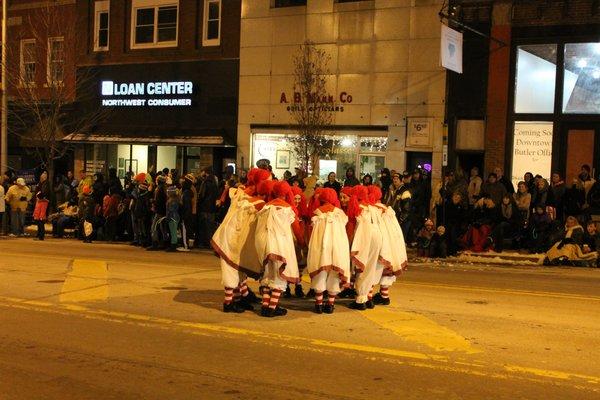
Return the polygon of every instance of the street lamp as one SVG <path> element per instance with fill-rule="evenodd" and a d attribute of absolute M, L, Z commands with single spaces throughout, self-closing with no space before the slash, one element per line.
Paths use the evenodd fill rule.
<path fill-rule="evenodd" d="M 2 52 L 1 75 L 1 88 L 2 92 L 1 107 L 1 119 L 0 142 L 0 172 L 3 176 L 6 171 L 8 163 L 7 156 L 7 115 L 8 111 L 7 102 L 7 78 L 6 74 L 7 56 L 7 42 L 8 0 L 2 0 Z"/>

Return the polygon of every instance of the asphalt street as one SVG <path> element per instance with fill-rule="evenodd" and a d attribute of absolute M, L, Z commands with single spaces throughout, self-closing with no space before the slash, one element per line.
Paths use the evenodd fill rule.
<path fill-rule="evenodd" d="M 221 312 L 222 292 L 218 259 L 206 250 L 175 254 L 148 252 L 125 245 L 95 243 L 87 244 L 69 240 L 0 239 L 0 399 L 439 399 L 599 399 L 600 391 L 600 269 L 470 265 L 451 262 L 441 264 L 413 263 L 391 290 L 392 305 L 362 312 L 347 309 L 348 300 L 339 300 L 334 315 L 315 315 L 309 299 L 282 299 L 283 305 L 291 310 L 286 317 L 263 319 L 255 312 L 234 315 Z"/>

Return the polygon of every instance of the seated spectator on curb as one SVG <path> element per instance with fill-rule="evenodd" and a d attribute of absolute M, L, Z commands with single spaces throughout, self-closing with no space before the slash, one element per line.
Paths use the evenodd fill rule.
<path fill-rule="evenodd" d="M 554 265 L 564 265 L 595 266 L 598 257 L 598 253 L 594 251 L 588 251 L 586 254 L 583 249 L 584 243 L 584 231 L 575 217 L 569 216 L 566 221 L 565 226 L 561 240 L 555 243 L 552 247 L 546 254 L 547 263 Z"/>
<path fill-rule="evenodd" d="M 473 252 L 484 252 L 488 250 L 493 241 L 490 241 L 490 235 L 493 229 L 495 221 L 499 221 L 499 213 L 498 208 L 490 197 L 482 197 L 475 205 L 473 213 L 472 223 L 463 238 L 463 247 Z"/>
<path fill-rule="evenodd" d="M 590 220 L 587 224 L 586 229 L 585 236 L 584 234 L 583 252 L 587 254 L 587 253 L 600 250 L 600 234 L 598 233 L 598 229 L 596 223 Z"/>
<path fill-rule="evenodd" d="M 502 252 L 504 248 L 504 239 L 515 239 L 521 229 L 522 221 L 515 202 L 512 196 L 507 193 L 502 199 L 500 207 L 499 219 L 494 229 L 491 234 L 494 250 L 498 252 Z"/>
<path fill-rule="evenodd" d="M 432 220 L 427 219 L 417 235 L 417 242 L 418 254 L 420 257 L 435 258 L 447 258 L 447 241 L 444 226 L 438 226 L 436 229 Z"/>
<path fill-rule="evenodd" d="M 433 221 L 427 219 L 424 224 L 424 225 L 419 231 L 416 238 L 417 244 L 417 253 L 419 257 L 429 257 L 431 241 L 435 233 L 435 227 Z"/>
<path fill-rule="evenodd" d="M 78 221 L 77 214 L 78 216 L 77 195 L 75 191 L 75 194 L 69 201 L 58 206 L 58 212 L 50 215 L 48 219 L 52 224 L 53 227 L 52 232 L 52 236 L 56 238 L 62 238 L 64 235 L 64 230 L 67 228 L 76 228 Z"/>
<path fill-rule="evenodd" d="M 528 233 L 528 240 L 529 244 L 528 247 L 531 253 L 543 253 L 547 251 L 552 230 L 552 222 L 544 207 L 539 206 L 534 209 L 534 212 L 530 218 Z"/>

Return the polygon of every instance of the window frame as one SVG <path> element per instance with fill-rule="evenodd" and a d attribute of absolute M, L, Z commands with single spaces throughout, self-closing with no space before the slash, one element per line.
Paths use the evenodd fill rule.
<path fill-rule="evenodd" d="M 222 15 L 222 0 L 204 0 L 203 26 L 202 47 L 216 46 L 220 46 L 221 39 Z M 215 39 L 208 39 L 209 7 L 211 3 L 218 3 L 219 8 L 218 29 L 218 37 Z"/>
<path fill-rule="evenodd" d="M 108 51 L 110 44 L 110 0 L 103 0 L 101 1 L 96 1 L 94 5 L 95 8 L 94 13 L 94 52 Z M 106 13 L 108 18 L 107 33 L 107 42 L 106 46 L 100 46 L 99 42 L 100 40 L 100 15 Z"/>
<path fill-rule="evenodd" d="M 65 76 L 65 67 L 66 63 L 65 56 L 65 44 L 64 37 L 60 36 L 60 37 L 48 37 L 47 58 L 46 78 L 48 86 L 49 85 L 63 84 Z M 62 60 L 52 60 L 52 47 L 51 43 L 55 42 L 62 42 L 62 51 L 63 55 Z M 52 80 L 52 65 L 58 62 L 58 63 L 62 63 L 62 80 Z"/>
<path fill-rule="evenodd" d="M 178 47 L 179 31 L 179 26 L 180 18 L 179 13 L 180 9 L 179 4 L 179 0 L 132 0 L 130 20 L 131 29 L 130 30 L 130 49 L 143 49 Z M 176 7 L 177 15 L 175 27 L 176 31 L 175 41 L 158 42 L 158 25 L 159 9 L 164 7 Z M 153 34 L 153 43 L 136 43 L 137 13 L 139 9 L 154 9 Z"/>
<path fill-rule="evenodd" d="M 29 39 L 22 39 L 20 42 L 20 66 L 19 70 L 20 75 L 19 77 L 19 81 L 22 86 L 36 86 L 37 64 L 37 56 L 36 39 L 31 38 Z M 34 69 L 33 80 L 29 81 L 25 81 L 25 60 L 23 48 L 29 44 L 33 44 L 34 48 L 33 57 L 34 55 L 34 61 L 29 63 L 34 65 L 35 67 Z"/>

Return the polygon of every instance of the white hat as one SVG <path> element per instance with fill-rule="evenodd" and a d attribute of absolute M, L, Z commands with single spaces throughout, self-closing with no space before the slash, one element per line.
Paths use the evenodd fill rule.
<path fill-rule="evenodd" d="M 19 186 L 25 186 L 26 184 L 25 180 L 23 178 L 19 178 L 16 180 L 16 184 Z"/>

